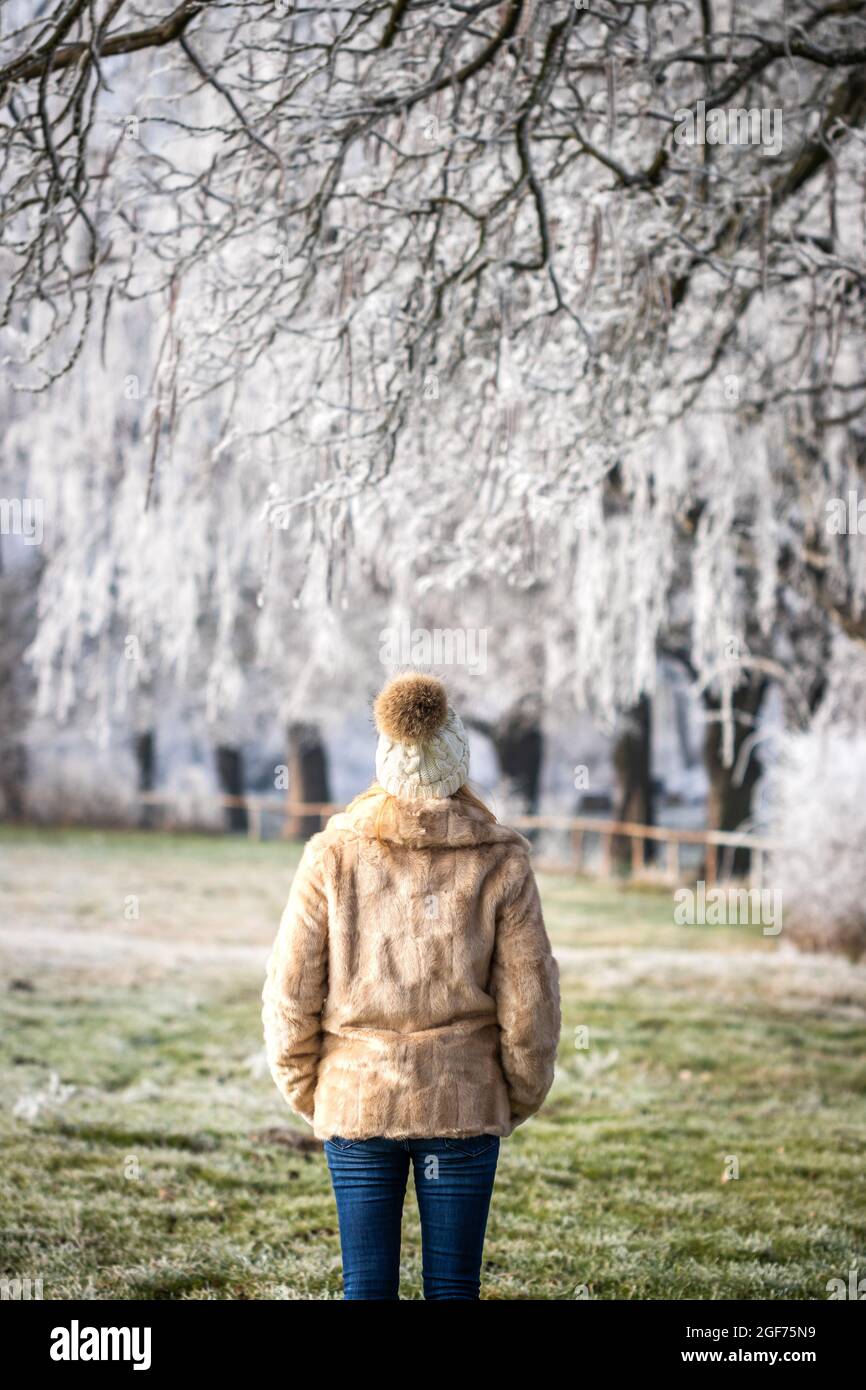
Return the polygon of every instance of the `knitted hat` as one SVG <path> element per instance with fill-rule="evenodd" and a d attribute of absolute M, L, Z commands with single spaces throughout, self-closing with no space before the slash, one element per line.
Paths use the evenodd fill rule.
<path fill-rule="evenodd" d="M 444 684 L 434 676 L 411 673 L 394 678 L 381 691 L 374 705 L 375 722 L 380 734 L 376 754 L 376 771 L 379 784 L 389 793 L 403 799 L 445 798 L 454 794 L 468 779 L 469 745 L 465 729 L 459 717 L 449 706 Z"/>

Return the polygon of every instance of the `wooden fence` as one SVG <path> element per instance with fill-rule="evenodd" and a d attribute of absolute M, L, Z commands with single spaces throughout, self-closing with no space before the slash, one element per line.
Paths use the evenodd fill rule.
<path fill-rule="evenodd" d="M 749 855 L 749 879 L 752 886 L 762 887 L 765 855 L 782 847 L 778 841 L 745 833 L 648 825 L 589 817 L 558 815 L 515 815 L 508 816 L 508 824 L 522 831 L 560 831 L 568 834 L 572 853 L 569 862 L 542 860 L 538 866 L 554 872 L 588 872 L 586 843 L 596 838 L 600 844 L 600 876 L 611 877 L 614 870 L 614 849 L 616 840 L 629 841 L 628 867 L 635 878 L 649 875 L 673 883 L 681 882 L 680 850 L 683 845 L 703 848 L 703 878 L 709 887 L 716 879 L 716 849 L 745 850 Z M 228 810 L 242 809 L 246 812 L 249 837 L 261 840 L 264 816 L 271 815 L 280 820 L 280 834 L 284 836 L 292 822 L 316 820 L 323 827 L 330 815 L 344 809 L 341 803 L 297 803 L 270 796 L 222 796 L 208 797 L 209 804 Z M 165 823 L 171 824 L 170 812 L 178 803 L 176 798 L 156 793 L 141 793 L 137 799 L 144 806 L 165 807 L 169 813 Z M 664 860 L 649 866 L 646 851 L 647 842 L 665 846 Z"/>
<path fill-rule="evenodd" d="M 639 876 L 647 870 L 646 842 L 666 845 L 664 876 L 671 882 L 680 882 L 680 847 L 684 845 L 700 846 L 704 851 L 704 879 L 709 887 L 716 879 L 716 855 L 710 851 L 717 848 L 742 849 L 749 852 L 750 876 L 754 886 L 761 887 L 765 854 L 781 849 L 780 841 L 744 833 L 699 829 L 684 829 L 575 816 L 513 816 L 509 817 L 509 823 L 516 828 L 563 830 L 570 833 L 576 871 L 583 872 L 585 855 L 584 846 L 586 836 L 599 836 L 601 843 L 601 875 L 608 878 L 613 870 L 613 852 L 615 839 L 621 838 L 630 841 L 630 865 L 633 876 Z"/>

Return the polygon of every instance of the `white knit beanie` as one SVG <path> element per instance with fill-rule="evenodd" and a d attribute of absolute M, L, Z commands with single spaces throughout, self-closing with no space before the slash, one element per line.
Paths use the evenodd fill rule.
<path fill-rule="evenodd" d="M 395 677 L 381 691 L 375 703 L 375 721 L 380 734 L 376 754 L 376 771 L 379 784 L 389 793 L 403 799 L 445 798 L 454 794 L 467 780 L 469 765 L 469 743 L 462 721 L 449 705 L 444 685 L 436 677 L 415 673 Z"/>

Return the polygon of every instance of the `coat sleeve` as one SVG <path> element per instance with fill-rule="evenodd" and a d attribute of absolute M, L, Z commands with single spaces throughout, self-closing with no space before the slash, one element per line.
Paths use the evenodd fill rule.
<path fill-rule="evenodd" d="M 267 966 L 267 973 L 262 995 L 262 1017 L 267 1058 L 273 1079 L 290 1108 L 312 1124 L 321 1037 L 321 1013 L 327 990 L 328 964 L 328 911 L 320 858 L 309 840 L 300 861 Z"/>
<path fill-rule="evenodd" d="M 500 1038 L 500 1058 L 510 1098 L 512 1124 L 516 1127 L 540 1108 L 553 1082 L 555 1061 L 561 1028 L 559 972 L 544 923 L 537 883 L 527 855 L 517 882 L 505 896 L 498 910 L 490 986 L 496 1001 Z"/>

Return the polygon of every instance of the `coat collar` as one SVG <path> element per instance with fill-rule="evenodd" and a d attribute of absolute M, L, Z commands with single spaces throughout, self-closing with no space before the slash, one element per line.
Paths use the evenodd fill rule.
<path fill-rule="evenodd" d="M 451 798 L 434 798 L 423 800 L 410 800 L 391 798 L 389 807 L 382 815 L 379 835 L 383 842 L 418 848 L 467 847 L 495 843 L 519 844 L 529 851 L 529 842 L 516 831 L 498 823 L 489 821 L 471 805 Z M 376 819 L 385 799 L 382 795 L 366 799 L 353 808 L 331 816 L 323 833 L 329 838 L 344 837 L 376 840 Z"/>

